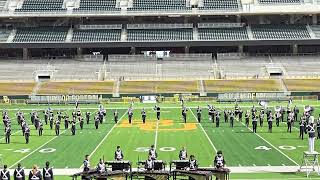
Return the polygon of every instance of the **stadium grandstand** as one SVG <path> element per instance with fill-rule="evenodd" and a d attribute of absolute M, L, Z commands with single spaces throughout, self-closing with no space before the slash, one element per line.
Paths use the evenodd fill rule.
<path fill-rule="evenodd" d="M 93 158 L 92 165 L 105 160 L 105 150 L 121 145 L 127 152 L 130 167 L 125 171 L 118 169 L 127 176 L 137 178 L 133 172 L 140 173 L 141 157 L 152 149 L 148 147 L 152 142 L 168 166 L 182 161 L 174 161 L 172 153 L 185 146 L 195 153 L 199 152 L 200 167 L 195 179 L 188 166 L 172 173 L 167 170 L 151 172 L 151 176 L 184 176 L 186 172 L 192 180 L 208 180 L 215 176 L 219 179 L 227 180 L 231 170 L 231 179 L 304 179 L 306 171 L 300 169 L 301 157 L 319 157 L 319 153 L 306 153 L 307 143 L 297 138 L 300 130 L 300 137 L 307 133 L 307 125 L 297 122 L 293 125 L 293 134 L 287 122 L 290 114 L 300 108 L 300 115 L 295 115 L 296 121 L 302 119 L 315 108 L 312 124 L 319 121 L 319 129 L 315 132 L 320 132 L 319 102 L 320 94 L 320 0 L 0 0 L 0 106 L 3 110 L 3 118 L 17 115 L 22 109 L 31 121 L 34 112 L 39 111 L 41 119 L 48 108 L 54 110 L 50 129 L 43 124 L 45 131 L 51 133 L 41 137 L 34 133 L 30 136 L 33 142 L 25 146 L 20 133 L 14 132 L 13 143 L 18 143 L 17 147 L 0 142 L 0 171 L 4 163 L 8 164 L 10 170 L 20 163 L 32 164 L 46 161 L 46 152 L 58 173 L 58 180 L 65 180 L 82 174 L 77 172 L 88 164 L 84 156 Z M 220 153 L 221 148 L 231 169 L 215 169 L 216 164 L 212 166 L 213 155 Z M 57 138 L 60 132 L 52 131 L 63 121 L 53 122 L 62 113 L 66 114 L 65 127 L 62 138 Z M 268 119 L 268 129 L 258 130 L 251 128 L 251 122 L 263 119 Z M 87 116 L 95 126 L 83 128 L 83 118 L 75 115 L 78 110 Z M 244 108 L 240 116 L 232 114 L 238 105 Z M 277 114 L 280 110 L 289 115 L 280 122 Z M 13 121 L 13 130 L 24 128 L 21 122 Z M 255 115 L 256 105 L 259 112 L 268 113 L 268 117 Z M 80 134 L 76 134 L 77 119 L 82 124 Z M 4 121 L 4 125 L 6 136 L 11 124 Z M 272 121 L 278 121 L 272 136 Z M 40 130 L 33 121 L 34 127 L 32 131 Z M 147 142 L 137 141 L 136 137 L 143 138 Z M 214 119 L 221 115 L 225 121 Z M 160 106 L 164 109 L 160 119 Z M 106 129 L 97 131 L 99 125 Z M 316 173 L 315 178 L 319 179 L 320 172 Z M 73 131 L 70 135 L 68 123 Z M 114 158 L 106 154 L 107 159 Z M 107 179 L 100 176 L 94 178 Z"/>

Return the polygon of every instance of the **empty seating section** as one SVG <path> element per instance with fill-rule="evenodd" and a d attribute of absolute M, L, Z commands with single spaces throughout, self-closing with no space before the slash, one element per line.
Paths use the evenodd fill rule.
<path fill-rule="evenodd" d="M 306 91 L 317 92 L 319 91 L 320 83 L 320 79 L 285 79 L 284 82 L 289 92 L 290 91 Z"/>
<path fill-rule="evenodd" d="M 310 27 L 313 32 L 314 33 L 316 38 L 320 38 L 320 25 L 311 25 Z"/>
<path fill-rule="evenodd" d="M 135 93 L 153 93 L 151 94 L 158 93 L 194 93 L 199 92 L 199 91 L 197 87 L 197 81 L 122 81 L 120 85 L 120 90 L 119 88 L 120 93 L 126 94 Z"/>
<path fill-rule="evenodd" d="M 259 39 L 307 39 L 311 38 L 309 33 L 307 30 L 305 25 L 252 25 L 251 27 L 253 35 L 254 38 Z"/>
<path fill-rule="evenodd" d="M 24 0 L 23 5 L 22 3 L 22 8 L 14 10 L 17 12 L 34 12 L 41 11 L 39 12 L 48 11 L 66 11 L 66 8 L 63 8 L 63 4 L 64 0 Z"/>
<path fill-rule="evenodd" d="M 261 92 L 278 91 L 282 91 L 280 85 L 277 80 L 205 80 L 204 83 L 206 91 L 207 92 L 211 93 L 216 92 Z"/>
<path fill-rule="evenodd" d="M 4 29 L 0 29 L 0 42 L 7 41 L 8 38 L 10 34 L 11 30 Z"/>
<path fill-rule="evenodd" d="M 39 94 L 43 95 L 60 94 L 107 94 L 112 94 L 114 82 L 113 81 L 109 81 L 99 82 L 89 81 L 91 82 L 45 82 L 41 83 L 38 93 Z"/>
<path fill-rule="evenodd" d="M 121 29 L 75 29 L 73 32 L 73 36 L 72 41 L 75 42 L 99 42 L 116 41 L 120 41 L 121 39 Z"/>
<path fill-rule="evenodd" d="M 247 32 L 246 27 L 227 27 L 223 28 L 202 28 L 198 29 L 199 39 L 202 40 L 243 40 L 248 39 L 248 35 Z"/>
<path fill-rule="evenodd" d="M 257 1 L 261 4 L 269 5 L 274 4 L 297 4 L 297 3 L 299 4 L 303 2 L 303 0 L 259 0 Z"/>
<path fill-rule="evenodd" d="M 191 7 L 186 7 L 186 0 L 133 0 L 133 7 L 128 8 L 129 11 L 136 11 L 143 10 L 141 11 L 150 10 L 191 10 Z"/>
<path fill-rule="evenodd" d="M 129 29 L 128 32 L 128 41 L 169 41 L 188 40 L 193 40 L 193 29 Z"/>
<path fill-rule="evenodd" d="M 120 8 L 116 8 L 116 0 L 80 0 L 80 4 L 79 8 L 75 9 L 75 11 L 90 11 L 94 10 L 99 11 L 119 11 L 122 9 Z"/>
<path fill-rule="evenodd" d="M 33 88 L 35 84 L 30 82 L 31 83 L 9 83 L 1 82 L 0 85 L 0 95 L 30 95 L 32 92 Z"/>
<path fill-rule="evenodd" d="M 239 8 L 239 4 L 238 0 L 203 0 L 203 6 L 198 8 L 201 10 L 238 10 Z"/>
<path fill-rule="evenodd" d="M 4 10 L 6 6 L 7 0 L 0 0 L 0 11 Z"/>
<path fill-rule="evenodd" d="M 23 28 L 17 28 L 17 31 L 15 36 L 13 42 L 64 42 L 66 38 L 68 32 L 68 28 L 66 27 L 27 27 Z"/>

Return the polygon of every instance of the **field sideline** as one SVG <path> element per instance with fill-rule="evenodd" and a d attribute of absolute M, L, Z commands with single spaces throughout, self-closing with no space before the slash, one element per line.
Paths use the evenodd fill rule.
<path fill-rule="evenodd" d="M 234 128 L 229 127 L 229 123 L 225 123 L 222 115 L 220 127 L 216 128 L 214 123 L 208 121 L 208 113 L 206 108 L 207 102 L 197 103 L 185 103 L 189 110 L 187 116 L 188 123 L 182 124 L 180 103 L 165 103 L 159 104 L 162 110 L 160 123 L 156 121 L 155 112 L 151 109 L 155 104 L 144 104 L 138 103 L 134 104 L 134 117 L 133 124 L 128 124 L 126 111 L 129 104 L 117 103 L 103 105 L 108 109 L 106 121 L 96 130 L 93 124 L 93 120 L 81 130 L 77 125 L 77 136 L 72 136 L 70 130 L 62 130 L 60 136 L 55 136 L 54 130 L 50 130 L 49 125 L 44 126 L 44 135 L 40 138 L 34 127 L 30 125 L 31 131 L 30 144 L 25 145 L 21 130 L 17 124 L 15 114 L 20 107 L 26 115 L 26 120 L 31 124 L 29 112 L 33 109 L 42 110 L 49 106 L 23 105 L 0 105 L 0 108 L 6 108 L 9 112 L 13 127 L 10 145 L 4 144 L 4 137 L 0 135 L 0 155 L 2 164 L 7 164 L 10 168 L 14 168 L 18 162 L 22 163 L 25 168 L 30 168 L 34 163 L 42 167 L 45 161 L 50 161 L 53 167 L 62 175 L 68 175 L 82 166 L 83 156 L 89 153 L 91 157 L 91 165 L 94 166 L 102 156 L 107 160 L 112 160 L 115 147 L 119 144 L 124 152 L 125 158 L 133 162 L 135 168 L 135 162 L 146 159 L 149 145 L 155 144 L 159 155 L 159 159 L 169 162 L 178 158 L 178 152 L 183 145 L 187 147 L 189 155 L 194 154 L 200 163 L 200 166 L 207 167 L 211 166 L 216 150 L 222 150 L 225 156 L 228 165 L 233 171 L 235 179 L 246 179 L 245 175 L 249 173 L 260 172 L 259 179 L 267 179 L 269 174 L 261 172 L 269 172 L 270 178 L 282 178 L 281 174 L 275 176 L 279 172 L 291 172 L 287 178 L 303 178 L 303 174 L 294 174 L 302 160 L 302 152 L 307 150 L 307 138 L 304 140 L 298 139 L 298 129 L 294 128 L 291 134 L 286 132 L 286 123 L 281 123 L 279 128 L 274 125 L 273 133 L 267 133 L 266 120 L 263 127 L 258 127 L 258 134 L 251 133 L 251 127 L 247 128 L 242 122 L 236 121 Z M 301 113 L 304 104 L 311 104 L 316 107 L 315 118 L 320 114 L 318 101 L 297 101 L 293 103 L 298 105 Z M 203 107 L 202 115 L 203 119 L 201 123 L 196 122 L 195 113 L 197 105 Z M 143 107 L 147 108 L 147 124 L 142 124 L 139 110 Z M 70 116 L 74 106 L 50 106 L 56 110 L 65 110 Z M 83 113 L 87 110 L 93 112 L 97 110 L 97 105 L 80 105 Z M 112 114 L 114 109 L 119 109 L 120 122 L 114 125 Z M 234 104 L 224 104 L 210 103 L 222 111 L 226 107 L 230 109 L 234 107 Z M 239 103 L 244 110 L 254 103 Z M 287 106 L 286 102 L 282 103 L 274 102 L 270 106 L 282 105 Z M 320 150 L 319 139 L 316 143 L 316 150 Z M 42 111 L 39 118 L 43 118 Z M 2 122 L 0 128 L 4 129 Z M 62 122 L 61 128 L 65 128 Z M 299 123 L 295 123 L 296 128 Z"/>

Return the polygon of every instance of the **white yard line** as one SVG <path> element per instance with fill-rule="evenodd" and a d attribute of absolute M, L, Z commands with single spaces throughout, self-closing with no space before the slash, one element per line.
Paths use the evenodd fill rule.
<path fill-rule="evenodd" d="M 199 125 L 203 132 L 207 138 L 209 142 L 215 151 L 216 153 L 217 151 L 217 150 L 213 143 L 204 129 L 201 123 L 197 122 L 198 125 Z M 196 121 L 197 121 L 197 118 L 193 112 L 191 108 L 189 108 L 189 109 L 194 117 Z"/>
<path fill-rule="evenodd" d="M 127 113 L 127 110 L 120 118 L 117 124 L 114 124 L 113 126 L 105 136 L 96 147 L 90 154 L 89 157 L 91 157 L 99 148 L 111 133 L 113 130 L 117 125 L 123 118 Z M 80 169 L 83 168 L 83 163 L 80 168 Z"/>
<path fill-rule="evenodd" d="M 257 133 L 253 133 L 268 144 L 275 149 L 284 156 L 296 165 L 299 166 L 299 164 L 287 155 L 284 153 L 279 149 L 272 144 Z M 246 126 L 242 121 L 241 123 L 238 119 L 237 121 L 240 122 L 243 126 L 247 127 Z M 248 129 L 252 132 L 254 131 L 249 127 L 246 128 Z"/>
<path fill-rule="evenodd" d="M 160 121 L 156 120 L 157 121 L 156 126 L 155 139 L 155 143 L 154 141 L 155 150 L 157 147 L 158 133 L 159 122 Z"/>

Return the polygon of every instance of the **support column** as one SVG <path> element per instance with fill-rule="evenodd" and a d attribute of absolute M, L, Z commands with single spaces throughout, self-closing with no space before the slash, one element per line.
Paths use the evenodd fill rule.
<path fill-rule="evenodd" d="M 289 22 L 289 24 L 294 24 L 295 22 L 294 23 L 295 17 L 294 15 L 290 15 Z"/>
<path fill-rule="evenodd" d="M 259 24 L 265 24 L 264 17 L 265 16 L 260 15 L 259 18 Z"/>
<path fill-rule="evenodd" d="M 241 15 L 237 15 L 236 18 L 237 23 L 241 23 Z"/>
<path fill-rule="evenodd" d="M 297 54 L 298 52 L 298 46 L 299 45 L 296 44 L 292 45 L 292 52 L 293 54 Z"/>
<path fill-rule="evenodd" d="M 23 60 L 27 60 L 28 58 L 28 48 L 23 48 Z"/>
<path fill-rule="evenodd" d="M 77 56 L 81 56 L 83 52 L 83 49 L 79 47 L 78 49 L 77 47 Z"/>
<path fill-rule="evenodd" d="M 318 20 L 317 16 L 318 15 L 314 14 L 312 16 L 312 24 L 315 25 L 317 24 Z"/>
<path fill-rule="evenodd" d="M 243 45 L 239 45 L 238 48 L 238 52 L 239 54 L 243 54 Z"/>
<path fill-rule="evenodd" d="M 185 48 L 185 53 L 188 54 L 190 49 L 190 47 L 189 46 L 185 46 L 184 50 Z"/>

